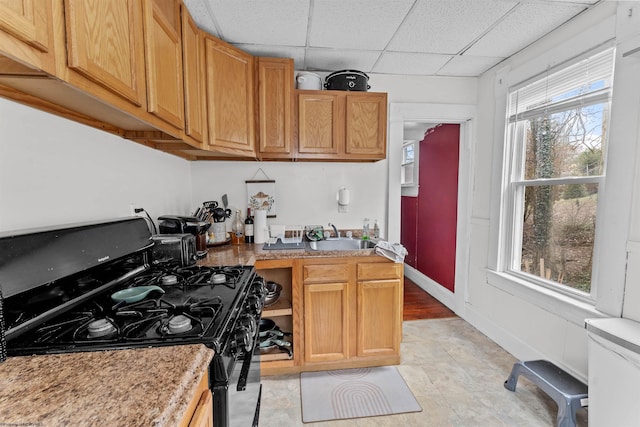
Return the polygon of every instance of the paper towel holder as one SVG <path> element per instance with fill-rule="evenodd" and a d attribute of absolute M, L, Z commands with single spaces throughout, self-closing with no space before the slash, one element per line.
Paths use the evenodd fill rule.
<path fill-rule="evenodd" d="M 348 213 L 348 206 L 350 202 L 350 194 L 349 190 L 345 187 L 340 187 L 337 192 L 336 198 L 338 205 L 338 213 Z"/>

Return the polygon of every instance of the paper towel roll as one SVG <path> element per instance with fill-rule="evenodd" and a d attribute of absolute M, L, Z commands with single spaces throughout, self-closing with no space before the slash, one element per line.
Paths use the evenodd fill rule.
<path fill-rule="evenodd" d="M 348 189 L 344 187 L 341 187 L 338 191 L 337 200 L 339 205 L 345 205 L 343 206 L 349 205 L 350 199 L 350 193 Z"/>
<path fill-rule="evenodd" d="M 266 239 L 267 221 L 267 211 L 263 209 L 258 209 L 254 211 L 254 244 L 261 244 L 265 243 Z"/>

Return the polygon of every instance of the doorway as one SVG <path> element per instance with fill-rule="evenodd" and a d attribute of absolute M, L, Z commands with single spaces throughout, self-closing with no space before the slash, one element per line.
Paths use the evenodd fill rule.
<path fill-rule="evenodd" d="M 399 242 L 401 238 L 402 208 L 402 193 L 400 181 L 402 173 L 404 130 L 405 122 L 411 121 L 426 123 L 446 123 L 459 125 L 459 153 L 458 166 L 456 230 L 455 235 L 455 254 L 453 290 L 449 290 L 415 268 L 405 261 L 405 276 L 463 318 L 464 314 L 467 287 L 469 247 L 470 211 L 472 196 L 474 126 L 476 118 L 476 108 L 472 105 L 445 104 L 397 103 L 390 103 L 389 149 L 388 154 L 389 175 L 388 240 Z"/>
<path fill-rule="evenodd" d="M 417 187 L 417 191 L 410 187 L 404 189 L 401 202 L 401 243 L 409 250 L 405 262 L 451 292 L 455 291 L 456 246 L 457 224 L 460 124 L 440 124 L 428 128 L 416 145 L 416 161 L 417 178 L 414 183 Z M 405 138 L 408 131 L 405 127 Z"/>

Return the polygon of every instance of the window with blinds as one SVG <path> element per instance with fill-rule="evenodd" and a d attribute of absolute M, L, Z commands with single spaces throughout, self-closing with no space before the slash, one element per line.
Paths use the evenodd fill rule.
<path fill-rule="evenodd" d="M 598 206 L 598 194 L 602 194 L 605 175 L 607 134 L 613 78 L 614 48 L 587 53 L 510 89 L 508 101 L 507 121 L 505 173 L 507 177 L 504 234 L 508 238 L 505 247 L 505 270 L 540 285 L 554 288 L 580 298 L 591 299 L 593 294 L 592 272 L 594 263 L 595 229 Z"/>

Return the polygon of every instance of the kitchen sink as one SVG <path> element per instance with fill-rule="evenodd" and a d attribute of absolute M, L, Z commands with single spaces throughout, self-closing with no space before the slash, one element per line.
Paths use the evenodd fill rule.
<path fill-rule="evenodd" d="M 367 249 L 371 249 L 375 247 L 376 243 L 369 240 L 365 240 L 346 238 L 335 239 L 329 239 L 325 240 L 308 242 L 309 246 L 311 250 L 326 251 L 354 250 Z"/>

